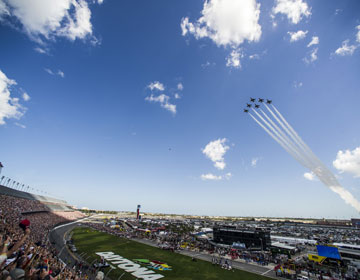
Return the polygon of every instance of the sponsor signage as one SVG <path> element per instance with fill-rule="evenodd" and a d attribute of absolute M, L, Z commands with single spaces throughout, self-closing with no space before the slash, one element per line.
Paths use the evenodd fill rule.
<path fill-rule="evenodd" d="M 341 257 L 337 247 L 333 246 L 331 246 L 317 245 L 316 248 L 317 246 L 318 255 L 321 256 L 329 258 L 341 260 Z"/>
<path fill-rule="evenodd" d="M 117 267 L 130 273 L 135 277 L 140 279 L 149 280 L 153 280 L 163 278 L 164 276 L 160 274 L 155 273 L 155 272 L 144 267 L 141 267 L 141 265 L 133 262 L 121 256 L 117 255 L 112 252 L 97 252 L 96 254 L 102 257 L 109 262 L 110 262 L 114 265 L 117 265 Z"/>
<path fill-rule="evenodd" d="M 151 261 L 147 259 L 134 259 L 132 260 L 136 263 L 147 265 L 147 267 L 156 270 L 165 270 L 170 271 L 172 270 L 171 266 L 170 266 L 166 263 L 155 260 L 151 260 Z"/>
<path fill-rule="evenodd" d="M 312 254 L 308 254 L 308 259 L 318 263 L 322 263 L 326 258 L 327 257 L 321 256 L 320 256 Z"/>

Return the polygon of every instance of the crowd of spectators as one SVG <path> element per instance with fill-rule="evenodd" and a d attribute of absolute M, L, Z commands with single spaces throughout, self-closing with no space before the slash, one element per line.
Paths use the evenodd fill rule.
<path fill-rule="evenodd" d="M 13 197 L 12 196 L 0 195 L 0 280 L 23 279 L 85 279 L 75 270 L 70 268 L 57 257 L 57 253 L 48 240 L 48 236 L 49 232 L 55 225 L 83 217 L 83 214 L 75 211 L 51 212 L 48 207 L 39 201 Z"/>

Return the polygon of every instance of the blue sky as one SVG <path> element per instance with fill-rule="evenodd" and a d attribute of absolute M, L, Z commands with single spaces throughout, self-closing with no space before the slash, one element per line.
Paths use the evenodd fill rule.
<path fill-rule="evenodd" d="M 314 177 L 303 177 L 307 171 L 274 141 L 242 110 L 250 96 L 271 98 L 276 106 L 314 152 L 337 177 L 342 186 L 360 200 L 360 132 L 358 128 L 360 96 L 360 3 L 356 1 L 255 0 L 237 1 L 113 1 L 59 0 L 56 5 L 44 0 L 0 0 L 0 161 L 4 164 L 3 175 L 63 198 L 74 205 L 100 209 L 133 210 L 141 203 L 143 211 L 215 215 L 317 217 L 349 218 L 358 216 L 357 211 Z"/>

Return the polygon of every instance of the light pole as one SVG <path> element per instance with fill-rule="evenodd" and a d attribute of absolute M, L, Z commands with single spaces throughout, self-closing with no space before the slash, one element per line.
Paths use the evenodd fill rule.
<path fill-rule="evenodd" d="M 0 161 L 0 175 L 3 167 L 4 167 Z"/>

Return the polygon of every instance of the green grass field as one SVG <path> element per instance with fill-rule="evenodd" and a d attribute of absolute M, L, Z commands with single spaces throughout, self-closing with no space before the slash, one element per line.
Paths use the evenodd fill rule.
<path fill-rule="evenodd" d="M 195 262 L 189 257 L 168 251 L 156 248 L 133 241 L 113 236 L 109 234 L 99 232 L 88 228 L 83 227 L 74 229 L 72 237 L 79 253 L 85 252 L 90 257 L 86 260 L 90 262 L 96 258 L 101 259 L 94 253 L 99 252 L 105 252 L 110 251 L 125 258 L 130 260 L 137 259 L 147 259 L 165 262 L 172 267 L 172 271 L 154 271 L 166 277 L 161 279 L 173 279 L 192 280 L 197 279 L 206 280 L 223 279 L 230 280 L 234 279 L 263 280 L 271 279 L 259 275 L 240 270 L 228 271 L 205 261 L 199 260 Z M 125 272 L 117 267 L 107 276 L 114 280 L 116 280 Z M 121 279 L 124 280 L 137 279 L 129 273 L 125 273 Z M 105 273 L 108 272 L 106 268 Z"/>

